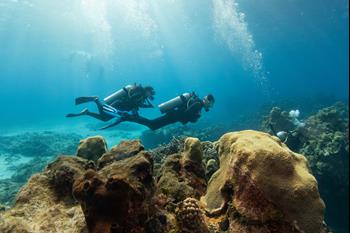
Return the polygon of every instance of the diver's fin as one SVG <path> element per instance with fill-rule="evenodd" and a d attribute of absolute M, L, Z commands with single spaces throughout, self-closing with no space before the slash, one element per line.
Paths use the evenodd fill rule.
<path fill-rule="evenodd" d="M 77 114 L 69 113 L 71 114 L 67 114 L 66 117 L 69 118 L 81 116 L 81 114 Z"/>
<path fill-rule="evenodd" d="M 81 112 L 76 114 L 72 113 L 66 115 L 67 118 L 76 117 L 84 115 L 86 115 L 88 111 L 87 107 L 86 109 L 82 110 Z"/>
<path fill-rule="evenodd" d="M 79 105 L 85 103 L 93 101 L 95 101 L 97 97 L 95 96 L 92 96 L 88 97 L 79 97 L 75 99 L 75 105 Z"/>

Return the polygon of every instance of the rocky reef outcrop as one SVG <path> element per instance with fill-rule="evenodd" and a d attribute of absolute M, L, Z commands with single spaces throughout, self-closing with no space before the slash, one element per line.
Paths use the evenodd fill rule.
<path fill-rule="evenodd" d="M 105 167 L 99 171 L 89 170 L 81 177 L 74 182 L 73 189 L 74 196 L 80 203 L 85 216 L 86 222 L 90 233 L 111 232 L 141 232 L 150 216 L 152 206 L 148 205 L 151 201 L 155 188 L 153 177 L 153 164 L 150 155 L 144 152 L 142 152 L 134 157 L 117 162 Z"/>
<path fill-rule="evenodd" d="M 76 155 L 79 157 L 85 158 L 85 159 L 94 161 L 95 162 L 105 153 L 107 152 L 107 146 L 106 142 L 104 138 L 100 136 L 93 136 L 95 137 L 91 137 L 81 140 L 79 145 L 77 151 Z"/>
<path fill-rule="evenodd" d="M 140 233 L 173 233 L 180 232 L 195 233 L 218 232 L 243 233 L 266 233 L 289 232 L 320 233 L 327 232 L 323 222 L 324 205 L 318 191 L 316 179 L 310 174 L 306 158 L 291 151 L 278 139 L 265 133 L 253 131 L 244 131 L 226 134 L 216 143 L 202 142 L 196 138 L 184 138 L 181 150 L 162 159 L 160 164 L 153 159 L 152 152 L 145 151 L 140 141 L 125 141 L 102 155 L 97 161 L 108 161 L 97 166 L 93 161 L 76 156 L 62 156 L 46 167 L 44 171 L 33 176 L 17 195 L 14 207 L 0 212 L 0 232 L 44 233 L 48 232 L 83 233 L 119 233 L 123 232 Z M 217 161 L 217 169 L 209 176 L 206 169 L 210 161 Z M 156 164 L 160 169 L 155 173 Z M 109 159 L 100 160 L 104 157 Z"/>
<path fill-rule="evenodd" d="M 102 168 L 111 163 L 115 161 L 121 160 L 127 158 L 132 157 L 136 155 L 140 152 L 144 150 L 144 146 L 142 145 L 140 140 L 132 140 L 128 141 L 123 141 L 121 142 L 117 145 L 111 148 L 111 150 L 106 152 L 99 158 L 97 162 L 97 167 Z"/>
<path fill-rule="evenodd" d="M 58 160 L 49 165 L 43 172 L 32 176 L 25 186 L 23 186 L 17 195 L 14 206 L 0 215 L 0 232 L 13 233 L 34 233 L 63 232 L 88 233 L 86 226 L 83 213 L 71 194 L 71 192 L 66 192 L 67 189 L 71 189 L 70 182 L 75 178 L 80 176 L 87 165 L 88 161 L 75 157 L 59 157 Z"/>

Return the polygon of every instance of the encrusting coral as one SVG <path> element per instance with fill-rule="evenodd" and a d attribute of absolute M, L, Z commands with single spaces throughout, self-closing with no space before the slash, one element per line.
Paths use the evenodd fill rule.
<path fill-rule="evenodd" d="M 315 178 L 309 172 L 306 159 L 301 155 L 292 152 L 276 138 L 264 133 L 253 131 L 243 131 L 224 135 L 217 143 L 203 143 L 195 138 L 186 138 L 180 151 L 166 157 L 157 175 L 154 174 L 154 162 L 152 154 L 145 151 L 140 141 L 125 141 L 101 157 L 110 154 L 107 160 L 99 160 L 99 167 L 93 161 L 75 156 L 62 156 L 48 166 L 43 173 L 34 175 L 18 194 L 15 205 L 10 209 L 0 212 L 0 232 L 47 233 L 121 233 L 125 232 L 136 233 L 217 233 L 221 232 L 240 233 L 287 233 L 291 232 L 324 233 L 323 217 L 324 205 L 319 195 Z M 207 183 L 206 163 L 217 163 L 218 168 Z"/>

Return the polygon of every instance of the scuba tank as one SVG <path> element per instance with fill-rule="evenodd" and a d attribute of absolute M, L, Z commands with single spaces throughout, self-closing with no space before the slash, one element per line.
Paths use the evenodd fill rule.
<path fill-rule="evenodd" d="M 288 132 L 282 131 L 279 132 L 275 135 L 284 143 L 286 143 L 288 139 Z"/>
<path fill-rule="evenodd" d="M 103 99 L 106 104 L 113 105 L 114 102 L 118 100 L 123 99 L 128 97 L 128 92 L 135 86 L 131 85 L 127 85 L 127 86 L 115 92 L 109 96 Z"/>
<path fill-rule="evenodd" d="M 176 108 L 178 108 L 186 104 L 188 104 L 187 103 L 193 95 L 194 94 L 187 93 L 185 93 L 168 101 L 163 103 L 158 106 L 162 114 L 166 113 Z"/>

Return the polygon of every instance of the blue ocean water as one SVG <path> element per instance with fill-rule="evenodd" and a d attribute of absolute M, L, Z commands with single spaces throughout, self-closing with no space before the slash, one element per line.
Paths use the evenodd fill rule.
<path fill-rule="evenodd" d="M 64 118 L 65 113 L 78 110 L 73 106 L 74 97 L 84 95 L 107 95 L 125 85 L 134 82 L 153 85 L 157 92 L 156 103 L 160 103 L 185 91 L 193 90 L 202 95 L 213 93 L 217 100 L 215 108 L 208 116 L 222 121 L 229 120 L 246 111 L 254 111 L 259 105 L 274 100 L 325 95 L 348 98 L 348 0 L 307 1 L 297 0 L 242 1 L 236 0 L 190 1 L 160 0 L 156 1 L 118 0 L 47 1 L 35 0 L 0 0 L 0 45 L 1 61 L 0 65 L 1 85 L 1 128 L 21 128 L 27 126 L 35 127 L 45 124 L 77 124 Z M 146 111 L 147 114 L 158 114 L 158 111 Z"/>
<path fill-rule="evenodd" d="M 218 123 L 230 123 L 245 115 L 256 114 L 262 106 L 291 100 L 302 105 L 302 100 L 315 98 L 347 101 L 349 77 L 349 4 L 347 0 L 283 0 L 130 0 L 0 0 L 0 134 L 7 134 L 40 130 L 52 130 L 85 134 L 98 134 L 114 139 L 123 126 L 116 127 L 113 132 L 95 131 L 86 125 L 95 124 L 96 120 L 86 118 L 72 119 L 65 118 L 66 113 L 79 111 L 80 107 L 74 106 L 74 98 L 78 96 L 95 95 L 103 97 L 130 83 L 140 83 L 153 86 L 156 91 L 155 104 L 159 104 L 184 92 L 195 91 L 201 96 L 211 93 L 216 97 L 215 107 L 209 113 L 203 113 L 203 121 Z M 156 109 L 146 109 L 139 113 L 148 117 L 156 117 L 161 113 Z M 145 128 L 134 126 L 131 136 L 137 137 Z M 306 112 L 308 106 L 301 106 Z"/>

